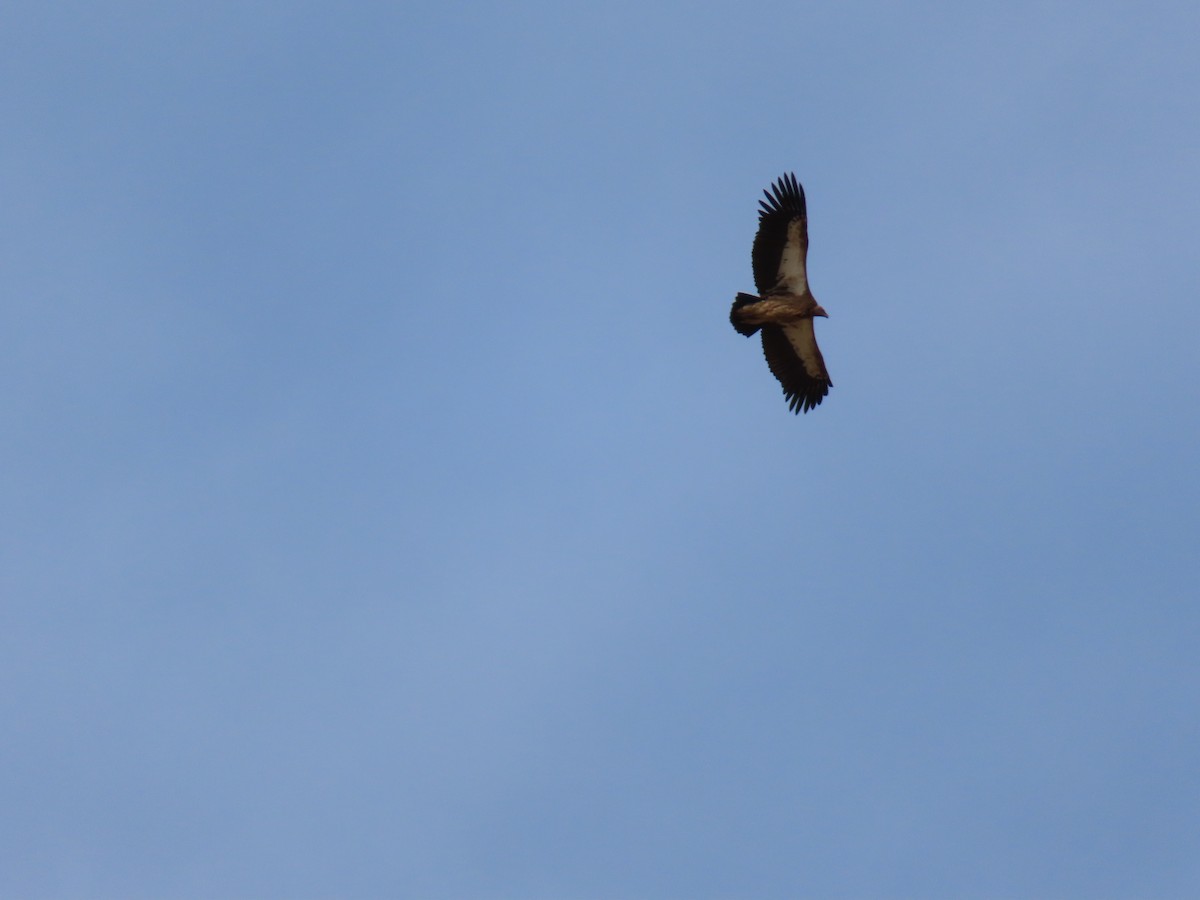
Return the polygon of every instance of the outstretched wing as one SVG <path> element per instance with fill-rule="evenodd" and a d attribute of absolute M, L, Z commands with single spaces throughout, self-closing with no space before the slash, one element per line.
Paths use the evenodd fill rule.
<path fill-rule="evenodd" d="M 764 325 L 761 330 L 764 355 L 771 371 L 781 384 L 790 409 L 795 413 L 806 412 L 820 404 L 832 385 L 816 340 L 812 318 L 806 318 L 789 325 Z"/>
<path fill-rule="evenodd" d="M 753 245 L 752 260 L 755 283 L 759 294 L 777 291 L 801 295 L 807 291 L 806 260 L 808 244 L 806 202 L 804 191 L 792 172 L 776 180 L 769 191 L 764 191 L 766 201 L 760 201 L 759 228 Z"/>

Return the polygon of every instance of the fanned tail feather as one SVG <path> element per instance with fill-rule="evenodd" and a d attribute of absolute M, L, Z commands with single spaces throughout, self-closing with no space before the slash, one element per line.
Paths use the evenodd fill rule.
<path fill-rule="evenodd" d="M 757 296 L 739 292 L 736 296 L 731 310 L 730 319 L 732 325 L 739 333 L 747 337 L 752 336 L 758 331 L 760 326 L 749 324 L 740 320 L 739 311 L 744 307 L 758 302 L 762 299 Z"/>

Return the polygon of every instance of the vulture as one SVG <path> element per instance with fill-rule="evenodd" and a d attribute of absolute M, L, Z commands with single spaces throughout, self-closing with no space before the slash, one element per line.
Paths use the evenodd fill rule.
<path fill-rule="evenodd" d="M 814 317 L 827 317 L 827 313 L 817 302 L 809 288 L 806 270 L 808 242 L 805 192 L 792 172 L 778 178 L 760 201 L 759 224 L 752 251 L 752 266 L 757 295 L 737 292 L 730 315 L 732 326 L 747 338 L 760 331 L 763 350 L 768 366 L 781 385 L 791 411 L 795 413 L 805 412 L 819 405 L 832 386 L 814 331 Z"/>

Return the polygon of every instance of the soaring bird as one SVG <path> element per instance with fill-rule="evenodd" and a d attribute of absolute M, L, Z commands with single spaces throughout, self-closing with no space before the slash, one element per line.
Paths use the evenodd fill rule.
<path fill-rule="evenodd" d="M 759 225 L 752 251 L 753 274 L 758 295 L 738 293 L 733 303 L 730 318 L 734 328 L 743 335 L 751 336 L 760 330 L 764 355 L 771 371 L 781 384 L 790 409 L 795 413 L 806 412 L 820 404 L 833 386 L 815 337 L 814 317 L 827 317 L 827 313 L 817 302 L 808 285 L 806 266 L 808 242 L 805 192 L 792 172 L 777 178 L 760 202 Z"/>

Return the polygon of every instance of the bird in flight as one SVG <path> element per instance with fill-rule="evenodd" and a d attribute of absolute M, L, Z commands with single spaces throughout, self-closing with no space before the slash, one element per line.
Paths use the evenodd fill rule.
<path fill-rule="evenodd" d="M 805 192 L 793 174 L 786 174 L 776 180 L 760 203 L 759 224 L 752 251 L 753 276 L 758 294 L 737 293 L 730 316 L 734 329 L 747 337 L 760 331 L 764 355 L 771 371 L 781 384 L 790 409 L 795 413 L 806 412 L 820 404 L 832 386 L 814 331 L 814 317 L 827 317 L 827 313 L 817 302 L 809 288 L 806 269 L 808 242 Z"/>

